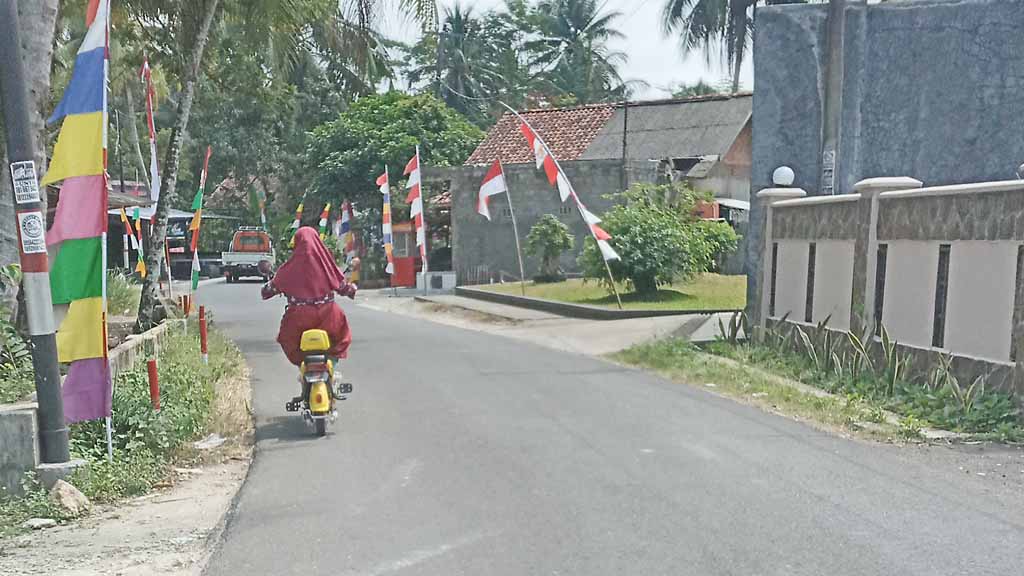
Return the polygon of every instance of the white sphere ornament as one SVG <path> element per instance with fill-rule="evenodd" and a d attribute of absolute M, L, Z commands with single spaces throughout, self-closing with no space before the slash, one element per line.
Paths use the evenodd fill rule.
<path fill-rule="evenodd" d="M 795 178 L 794 170 L 787 166 L 781 166 L 774 171 L 773 174 L 772 179 L 775 186 L 784 187 L 788 187 L 793 185 Z"/>

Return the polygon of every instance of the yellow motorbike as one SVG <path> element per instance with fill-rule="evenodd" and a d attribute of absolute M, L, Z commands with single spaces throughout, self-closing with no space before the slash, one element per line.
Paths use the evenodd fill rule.
<path fill-rule="evenodd" d="M 302 385 L 302 394 L 286 404 L 286 410 L 290 412 L 301 412 L 304 419 L 312 424 L 317 436 L 325 436 L 328 422 L 334 422 L 338 416 L 335 407 L 335 399 L 345 399 L 340 395 L 352 392 L 352 384 L 338 384 L 335 391 L 335 370 L 334 361 L 327 355 L 331 347 L 329 335 L 323 329 L 306 330 L 301 337 L 300 347 L 304 355 L 304 360 L 300 367 L 300 378 Z"/>

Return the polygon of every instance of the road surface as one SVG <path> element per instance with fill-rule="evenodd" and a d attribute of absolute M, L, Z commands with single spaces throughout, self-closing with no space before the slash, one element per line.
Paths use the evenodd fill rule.
<path fill-rule="evenodd" d="M 345 374 L 357 386 L 328 438 L 315 439 L 297 416 L 284 413 L 284 402 L 295 393 L 295 375 L 274 342 L 282 302 L 260 303 L 256 283 L 204 287 L 201 298 L 243 350 L 253 370 L 254 405 L 258 429 L 255 461 L 207 575 L 582 575 L 865 575 L 1020 574 L 1024 563 L 1024 498 L 1017 483 L 960 469 L 955 451 L 871 444 L 837 438 L 804 425 L 685 386 L 597 360 L 530 345 L 524 342 L 345 305 L 355 337 Z"/>

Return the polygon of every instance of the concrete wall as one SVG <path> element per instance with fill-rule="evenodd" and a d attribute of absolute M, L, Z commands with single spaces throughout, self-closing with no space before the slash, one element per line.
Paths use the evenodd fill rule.
<path fill-rule="evenodd" d="M 21 404 L 19 405 L 0 405 L 0 499 L 6 494 L 20 494 L 22 481 L 26 473 L 34 471 L 39 462 L 39 450 L 37 436 L 36 404 Z"/>
<path fill-rule="evenodd" d="M 519 276 L 511 218 L 507 216 L 508 203 L 505 195 L 492 197 L 490 202 L 491 222 L 476 213 L 477 194 L 482 181 L 489 167 L 461 167 L 425 170 L 424 178 L 429 182 L 442 183 L 449 180 L 452 199 L 452 233 L 453 265 L 460 284 L 487 282 L 488 274 L 496 279 L 499 272 Z M 511 164 L 505 166 L 505 173 L 519 227 L 520 238 L 523 243 L 531 228 L 544 214 L 553 214 L 568 226 L 575 237 L 574 249 L 566 252 L 561 259 L 561 267 L 568 272 L 578 271 L 576 259 L 589 232 L 571 201 L 561 203 L 556 189 L 548 183 L 543 172 L 536 169 L 533 164 Z M 566 161 L 562 166 L 580 197 L 590 211 L 599 215 L 613 205 L 613 201 L 603 196 L 620 191 L 636 182 L 656 182 L 657 164 L 652 162 L 630 162 L 625 165 L 619 160 Z M 526 256 L 525 268 L 528 279 L 539 271 L 539 259 Z"/>
<path fill-rule="evenodd" d="M 753 318 L 759 323 L 789 315 L 789 321 L 816 323 L 831 315 L 830 328 L 879 335 L 883 329 L 914 358 L 914 369 L 925 374 L 941 354 L 953 354 L 955 369 L 964 382 L 986 374 L 990 386 L 1014 392 L 1024 405 L 1024 256 L 1024 180 L 920 188 L 921 182 L 907 178 L 885 178 L 861 181 L 857 194 L 778 201 L 779 189 L 764 193 L 760 199 L 766 203 L 766 238 L 760 250 L 768 268 L 762 280 L 765 292 L 756 294 L 767 313 Z M 812 290 L 811 317 L 807 319 L 808 289 Z M 810 267 L 811 247 L 816 258 Z"/>
<path fill-rule="evenodd" d="M 851 3 L 847 8 L 843 58 L 844 85 L 836 179 L 836 193 L 851 193 L 854 183 L 864 178 L 910 174 L 931 185 L 1001 180 L 1013 176 L 1015 167 L 1024 161 L 1024 24 L 1024 3 L 1019 0 L 919 0 L 876 4 Z M 817 195 L 822 162 L 822 116 L 828 60 L 827 4 L 762 7 L 757 9 L 754 58 L 753 144 L 751 182 L 753 192 L 770 187 L 772 170 L 783 164 L 794 168 L 797 186 Z M 750 301 L 755 304 L 762 276 L 761 249 L 749 250 L 748 262 Z M 753 201 L 749 239 L 756 248 L 763 244 L 763 205 Z"/>

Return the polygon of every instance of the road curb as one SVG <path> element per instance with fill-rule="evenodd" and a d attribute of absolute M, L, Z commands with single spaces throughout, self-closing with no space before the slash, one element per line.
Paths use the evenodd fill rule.
<path fill-rule="evenodd" d="M 733 313 L 741 311 L 734 309 L 687 310 L 621 310 L 585 305 L 573 304 L 550 300 L 499 293 L 487 290 L 464 287 L 458 287 L 454 290 L 456 295 L 495 303 L 537 310 L 567 317 L 594 320 L 615 320 L 692 315 L 711 315 L 723 313 Z"/>

